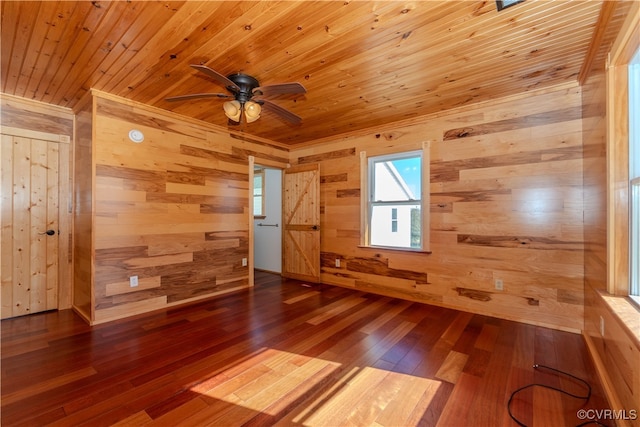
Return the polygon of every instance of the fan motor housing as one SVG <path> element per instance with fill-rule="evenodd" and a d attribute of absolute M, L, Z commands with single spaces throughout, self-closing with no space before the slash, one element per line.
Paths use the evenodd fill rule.
<path fill-rule="evenodd" d="M 250 100 L 253 95 L 252 90 L 259 86 L 258 80 L 251 76 L 240 73 L 232 74 L 226 77 L 236 84 L 241 91 L 236 91 L 235 88 L 226 88 L 228 89 L 236 94 L 236 99 L 242 103 Z"/>

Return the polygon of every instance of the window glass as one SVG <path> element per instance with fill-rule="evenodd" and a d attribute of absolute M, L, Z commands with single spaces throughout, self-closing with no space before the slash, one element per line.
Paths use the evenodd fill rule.
<path fill-rule="evenodd" d="M 253 195 L 253 202 L 254 216 L 260 217 L 265 215 L 264 208 L 264 169 L 261 168 L 254 170 L 254 181 L 253 186 L 254 190 Z"/>
<path fill-rule="evenodd" d="M 369 182 L 369 245 L 420 249 L 422 245 L 421 238 L 422 214 L 421 188 L 422 176 L 422 156 L 420 151 L 368 158 Z"/>

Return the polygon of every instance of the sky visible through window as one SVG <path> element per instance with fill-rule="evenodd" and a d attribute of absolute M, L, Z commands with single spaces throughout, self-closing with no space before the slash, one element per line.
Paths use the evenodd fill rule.
<path fill-rule="evenodd" d="M 413 158 L 394 160 L 392 162 L 396 169 L 416 198 L 419 199 L 421 192 L 421 175 L 420 171 L 421 163 L 420 165 L 421 160 L 418 156 Z"/>

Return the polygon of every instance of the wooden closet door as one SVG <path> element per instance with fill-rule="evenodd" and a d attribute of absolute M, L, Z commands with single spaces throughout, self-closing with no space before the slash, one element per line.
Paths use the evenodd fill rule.
<path fill-rule="evenodd" d="M 1 275 L 2 297 L 2 308 L 1 317 L 5 318 L 40 312 L 58 308 L 60 200 L 60 141 L 55 141 L 3 134 L 2 139 L 1 164 L 2 207 L 1 218 L 2 235 L 1 246 L 2 268 Z M 68 150 L 68 144 L 63 145 Z"/>
<path fill-rule="evenodd" d="M 320 281 L 320 176 L 318 164 L 292 166 L 283 171 L 283 256 L 282 275 L 286 277 L 309 281 L 316 283 Z"/>

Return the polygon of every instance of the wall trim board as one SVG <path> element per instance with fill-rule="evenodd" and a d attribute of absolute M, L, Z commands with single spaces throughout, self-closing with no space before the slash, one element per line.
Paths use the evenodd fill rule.
<path fill-rule="evenodd" d="M 39 131 L 7 126 L 2 126 L 2 133 L 9 135 L 34 139 L 46 140 L 51 141 L 55 141 L 68 144 L 71 142 L 71 137 L 68 135 L 57 134 Z"/>
<path fill-rule="evenodd" d="M 0 92 L 0 100 L 8 102 L 17 102 L 23 105 L 29 106 L 31 110 L 39 112 L 46 112 L 47 114 L 62 118 L 69 119 L 75 115 L 71 108 L 59 106 L 54 104 L 50 104 L 34 100 Z"/>

